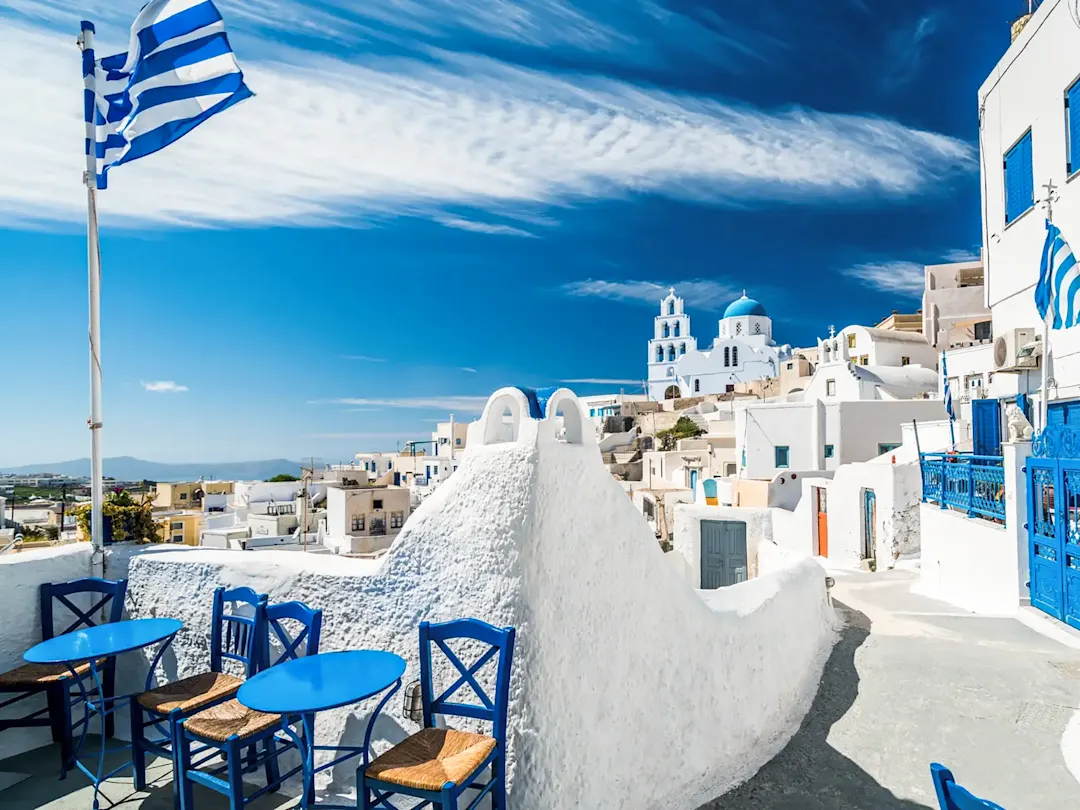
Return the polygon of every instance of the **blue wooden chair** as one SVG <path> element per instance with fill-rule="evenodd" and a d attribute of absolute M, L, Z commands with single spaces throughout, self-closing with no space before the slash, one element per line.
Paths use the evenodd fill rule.
<path fill-rule="evenodd" d="M 0 702 L 0 709 L 44 693 L 47 703 L 45 707 L 22 717 L 0 719 L 0 731 L 12 728 L 51 727 L 53 740 L 61 744 L 61 779 L 72 765 L 73 749 L 73 731 L 87 721 L 83 718 L 72 724 L 71 709 L 72 703 L 71 688 L 76 683 L 69 669 L 62 665 L 24 664 L 0 676 L 0 693 L 16 693 L 16 697 Z M 45 583 L 39 588 L 42 634 L 42 641 L 96 624 L 102 611 L 108 609 L 108 622 L 116 622 L 122 618 L 127 580 L 112 581 L 99 578 L 84 578 L 64 583 Z M 115 659 L 97 661 L 102 673 L 102 688 L 106 698 L 114 697 Z M 56 622 L 59 618 L 54 602 L 66 610 L 75 620 L 59 628 Z M 90 664 L 86 663 L 75 668 L 80 679 L 89 676 Z M 113 736 L 113 717 L 106 717 L 105 736 Z M 96 694 L 97 687 L 91 683 L 86 686 L 88 694 Z M 85 601 L 90 607 L 84 610 L 75 603 Z M 79 599 L 88 594 L 89 600 Z"/>
<path fill-rule="evenodd" d="M 514 628 L 497 628 L 476 619 L 463 619 L 439 624 L 421 623 L 419 632 L 420 644 L 421 688 L 423 703 L 423 729 L 377 758 L 357 775 L 360 809 L 395 808 L 388 798 L 399 795 L 423 799 L 415 808 L 436 807 L 446 810 L 457 810 L 459 799 L 466 790 L 479 790 L 468 806 L 471 810 L 490 792 L 492 810 L 506 810 L 506 730 L 509 689 L 516 632 Z M 472 718 L 492 723 L 492 736 L 434 727 L 434 715 Z M 432 660 L 432 645 L 436 645 L 460 676 L 436 698 Z M 446 643 L 455 639 L 470 639 L 489 646 L 468 668 Z M 475 676 L 498 654 L 494 698 L 489 697 Z M 451 696 L 467 684 L 475 693 L 481 705 L 453 701 Z M 490 776 L 486 782 L 478 781 L 490 765 Z"/>
<path fill-rule="evenodd" d="M 130 713 L 134 786 L 137 791 L 146 788 L 146 760 L 148 752 L 173 759 L 173 778 L 174 802 L 179 805 L 179 772 L 175 754 L 180 724 L 193 714 L 231 699 L 245 680 L 241 677 L 225 672 L 226 661 L 236 661 L 245 678 L 258 672 L 264 648 L 266 597 L 245 586 L 229 590 L 219 586 L 213 596 L 209 670 L 133 696 Z M 158 733 L 149 739 L 146 730 L 153 727 Z"/>
<path fill-rule="evenodd" d="M 1005 810 L 1001 806 L 987 800 L 977 798 L 968 791 L 956 783 L 950 770 L 939 764 L 933 763 L 930 767 L 933 781 L 941 810 Z"/>
<path fill-rule="evenodd" d="M 195 714 L 180 725 L 177 746 L 181 810 L 194 810 L 192 785 L 196 782 L 229 797 L 230 810 L 241 810 L 249 802 L 268 792 L 277 791 L 283 780 L 303 770 L 300 764 L 285 774 L 279 772 L 278 757 L 282 752 L 298 747 L 291 739 L 278 735 L 285 722 L 299 723 L 300 719 L 250 710 L 234 698 Z M 265 606 L 266 628 L 259 641 L 260 669 L 304 656 L 317 654 L 321 635 L 322 611 L 294 601 Z M 244 797 L 243 774 L 257 772 L 261 767 L 265 769 L 267 785 Z M 216 754 L 224 754 L 227 763 L 210 771 L 197 770 Z M 296 622 L 299 628 L 293 636 L 285 623 Z M 213 752 L 197 761 L 193 756 L 208 750 Z"/>

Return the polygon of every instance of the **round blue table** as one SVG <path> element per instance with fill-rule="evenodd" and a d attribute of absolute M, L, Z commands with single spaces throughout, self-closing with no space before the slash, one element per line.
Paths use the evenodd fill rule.
<path fill-rule="evenodd" d="M 281 663 L 262 672 L 245 682 L 237 693 L 238 701 L 252 710 L 284 716 L 283 728 L 297 746 L 301 756 L 305 787 L 301 806 L 306 810 L 314 803 L 314 775 L 352 757 L 362 755 L 365 769 L 369 761 L 370 741 L 375 721 L 388 701 L 399 690 L 406 667 L 405 659 L 392 653 L 375 650 L 353 650 L 318 654 Z M 362 748 L 341 746 L 317 746 L 314 742 L 314 713 L 357 703 L 378 694 L 390 688 L 369 719 Z M 316 768 L 314 764 L 314 753 L 322 750 L 347 753 Z M 303 732 L 299 735 L 290 725 L 289 716 L 300 718 Z"/>
<path fill-rule="evenodd" d="M 74 763 L 94 784 L 94 810 L 99 808 L 99 791 L 101 783 L 131 764 L 126 763 L 108 773 L 104 772 L 106 748 L 104 737 L 101 741 L 96 772 L 91 772 L 78 758 L 89 729 L 91 713 L 98 714 L 103 725 L 105 717 L 115 711 L 115 703 L 120 697 L 106 698 L 98 671 L 98 660 L 164 642 L 154 658 L 147 676 L 146 689 L 151 687 L 154 671 L 163 653 L 183 625 L 179 620 L 163 618 L 159 619 L 140 619 L 110 623 L 78 630 L 40 643 L 28 650 L 23 657 L 28 663 L 65 665 L 80 691 L 80 700 L 84 709 L 81 735 L 73 753 Z M 96 689 L 97 702 L 84 686 L 84 678 L 77 674 L 76 665 L 89 663 L 89 673 Z"/>

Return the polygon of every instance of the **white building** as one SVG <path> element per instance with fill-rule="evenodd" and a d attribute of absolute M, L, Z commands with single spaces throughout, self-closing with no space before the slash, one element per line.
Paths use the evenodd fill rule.
<path fill-rule="evenodd" d="M 938 352 L 955 347 L 966 347 L 990 342 L 992 335 L 990 310 L 985 301 L 984 268 L 982 260 L 926 266 L 923 299 L 923 336 Z"/>
<path fill-rule="evenodd" d="M 395 469 L 394 464 L 401 454 L 397 452 L 373 452 L 371 453 L 356 453 L 354 463 L 370 474 L 372 480 L 377 479 L 389 471 Z"/>
<path fill-rule="evenodd" d="M 895 366 L 920 365 L 932 369 L 937 367 L 937 353 L 921 334 L 852 325 L 829 337 L 819 340 L 819 356 L 821 365 L 837 362 L 849 362 L 863 366 Z"/>
<path fill-rule="evenodd" d="M 732 392 L 737 384 L 779 376 L 781 362 L 790 355 L 790 347 L 776 345 L 772 335 L 772 322 L 762 304 L 744 295 L 728 306 L 718 325 L 718 334 L 709 350 L 698 350 L 696 339 L 690 334 L 690 321 L 684 310 L 684 300 L 676 296 L 672 287 L 667 297 L 660 302 L 660 313 L 654 320 L 654 337 L 648 341 L 648 391 L 650 399 L 659 400 Z"/>
<path fill-rule="evenodd" d="M 579 397 L 579 401 L 590 419 L 599 427 L 603 425 L 605 418 L 623 416 L 625 406 L 632 403 L 649 401 L 649 396 L 645 394 L 626 394 L 621 392 L 616 394 L 604 394 Z"/>
<path fill-rule="evenodd" d="M 1021 366 L 1016 357 L 1018 349 L 1042 336 L 1041 320 L 1034 304 L 1033 290 L 1039 274 L 1039 259 L 1046 234 L 1044 201 L 1047 191 L 1043 184 L 1054 183 L 1053 218 L 1075 250 L 1080 249 L 1080 186 L 1074 180 L 1080 165 L 1080 31 L 1070 14 L 1069 1 L 1045 0 L 996 66 L 979 91 L 986 271 L 986 298 L 992 314 L 996 370 L 1001 372 Z M 1050 373 L 1058 385 L 1049 392 L 1050 401 L 1080 397 L 1080 329 L 1050 331 Z M 1017 373 L 995 373 L 991 388 L 992 397 L 1011 399 L 1018 393 L 1038 393 L 1041 374 L 1021 371 Z"/>
<path fill-rule="evenodd" d="M 329 487 L 327 495 L 326 533 L 323 541 L 325 546 L 339 554 L 372 553 L 388 548 L 400 532 L 411 511 L 411 498 L 408 488 L 393 486 L 342 485 L 336 484 Z"/>
<path fill-rule="evenodd" d="M 1080 87 L 1080 27 L 1074 17 L 1076 4 L 1067 0 L 1044 0 L 1034 14 L 1016 21 L 1013 42 L 980 88 L 978 97 L 986 301 L 991 313 L 993 339 L 987 398 L 973 399 L 972 441 L 977 454 L 992 446 L 1002 458 L 1000 478 L 984 485 L 983 506 L 997 509 L 986 521 L 935 503 L 921 505 L 922 585 L 927 593 L 977 611 L 1000 613 L 1015 611 L 1023 600 L 1076 627 L 1080 625 L 1075 558 L 1066 544 L 1074 499 L 1065 470 L 1075 452 L 1064 442 L 1053 442 L 1047 459 L 1030 459 L 1031 443 L 1009 440 L 1001 424 L 1005 404 L 1014 403 L 1028 413 L 1037 429 L 1040 399 L 1048 401 L 1050 425 L 1080 426 L 1080 329 L 1050 330 L 1048 347 L 1042 344 L 1043 327 L 1033 299 L 1046 232 L 1044 222 L 1051 202 L 1054 221 L 1075 250 L 1080 248 Z M 948 354 L 948 375 L 980 373 L 974 362 L 952 350 Z M 1044 363 L 1050 384 L 1041 390 Z"/>
<path fill-rule="evenodd" d="M 738 408 L 736 412 L 735 438 L 740 478 L 766 480 L 790 472 L 805 473 L 834 470 L 843 464 L 866 461 L 895 449 L 903 442 L 903 426 L 914 421 L 942 419 L 945 414 L 942 402 L 936 399 L 909 399 L 830 402 L 815 400 L 805 402 L 765 403 Z"/>
<path fill-rule="evenodd" d="M 766 480 L 792 472 L 834 471 L 843 464 L 866 461 L 891 451 L 902 443 L 902 426 L 914 420 L 940 420 L 945 414 L 938 393 L 938 375 L 934 369 L 935 351 L 919 334 L 855 326 L 850 326 L 819 341 L 820 363 L 803 392 L 789 395 L 788 401 L 745 404 L 736 408 L 735 439 L 740 478 Z"/>

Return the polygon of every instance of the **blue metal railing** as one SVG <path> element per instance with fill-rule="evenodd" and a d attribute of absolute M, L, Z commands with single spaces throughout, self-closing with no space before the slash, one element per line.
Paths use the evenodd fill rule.
<path fill-rule="evenodd" d="M 920 463 L 922 476 L 923 501 L 937 503 L 944 509 L 951 508 L 964 512 L 970 517 L 980 516 L 1005 523 L 1005 495 L 1003 458 L 996 456 L 982 456 L 970 454 L 928 454 L 920 454 Z"/>

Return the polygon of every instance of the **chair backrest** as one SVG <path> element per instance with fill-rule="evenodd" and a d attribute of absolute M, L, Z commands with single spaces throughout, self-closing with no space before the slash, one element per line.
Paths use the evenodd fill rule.
<path fill-rule="evenodd" d="M 39 593 L 42 622 L 42 639 L 47 640 L 80 629 L 97 625 L 100 612 L 108 607 L 108 622 L 116 622 L 122 618 L 126 593 L 127 580 L 107 580 L 100 578 L 84 578 L 62 583 L 45 583 L 40 586 Z M 56 614 L 54 601 L 67 609 L 74 618 L 73 622 L 58 629 L 55 624 Z M 69 597 L 76 597 L 82 594 L 93 595 L 86 610 L 74 603 Z"/>
<path fill-rule="evenodd" d="M 265 608 L 267 627 L 263 637 L 262 668 L 271 666 L 304 656 L 317 654 L 321 635 L 322 609 L 314 609 L 299 601 L 291 601 L 282 603 L 270 604 Z M 291 620 L 300 626 L 293 636 L 284 623 Z M 275 637 L 281 648 L 280 654 L 271 643 L 271 636 Z"/>
<path fill-rule="evenodd" d="M 467 717 L 491 722 L 493 726 L 492 736 L 503 745 L 505 738 L 510 681 L 516 633 L 514 627 L 498 628 L 477 619 L 461 619 L 443 623 L 422 622 L 419 630 L 421 677 L 424 723 L 425 727 L 432 728 L 434 715 Z M 450 686 L 436 695 L 432 654 L 432 646 L 438 647 L 459 676 Z M 447 642 L 456 639 L 470 639 L 489 646 L 468 667 L 450 647 Z M 490 696 L 478 681 L 476 675 L 497 655 L 494 697 Z M 467 683 L 480 701 L 480 705 L 451 700 L 454 694 Z"/>
<path fill-rule="evenodd" d="M 246 677 L 250 677 L 258 671 L 260 650 L 259 639 L 265 635 L 265 612 L 267 596 L 256 592 L 250 588 L 242 586 L 234 589 L 218 588 L 214 591 L 211 634 L 210 657 L 210 671 L 222 672 L 225 660 L 236 661 L 243 665 Z M 251 612 L 241 612 L 243 604 L 251 607 Z M 230 612 L 225 611 L 226 604 L 230 605 Z"/>
<path fill-rule="evenodd" d="M 934 763 L 930 766 L 933 781 L 941 810 L 1005 810 L 1002 807 L 988 800 L 978 798 L 956 783 L 950 770 L 939 764 Z"/>

